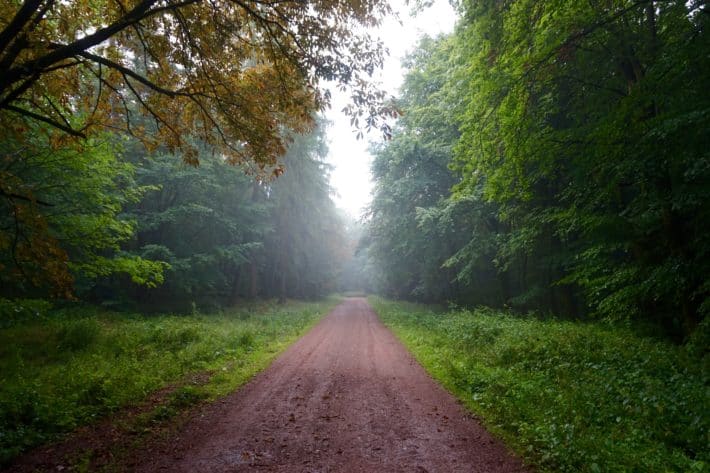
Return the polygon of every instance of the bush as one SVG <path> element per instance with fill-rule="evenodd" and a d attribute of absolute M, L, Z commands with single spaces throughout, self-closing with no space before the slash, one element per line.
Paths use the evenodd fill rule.
<path fill-rule="evenodd" d="M 52 305 L 49 301 L 32 299 L 8 299 L 0 298 L 0 329 L 8 328 L 16 324 L 27 323 L 33 321 L 38 321 L 45 317 L 46 313 L 51 309 Z"/>
<path fill-rule="evenodd" d="M 94 319 L 80 319 L 76 320 L 61 321 L 57 333 L 58 349 L 68 351 L 78 351 L 86 349 L 94 343 L 98 339 L 101 329 L 99 323 Z"/>

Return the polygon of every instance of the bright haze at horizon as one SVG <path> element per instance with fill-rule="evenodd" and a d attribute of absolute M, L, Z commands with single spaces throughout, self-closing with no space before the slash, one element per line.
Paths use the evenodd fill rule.
<path fill-rule="evenodd" d="M 378 142 L 383 139 L 379 130 L 373 130 L 362 139 L 356 139 L 356 133 L 350 125 L 350 119 L 341 111 L 348 103 L 348 96 L 338 91 L 336 87 L 331 87 L 332 96 L 332 107 L 325 114 L 331 125 L 327 131 L 329 147 L 328 162 L 334 167 L 331 174 L 331 184 L 335 192 L 334 199 L 337 206 L 356 218 L 360 218 L 371 197 L 372 183 L 370 177 L 370 165 L 372 158 L 368 150 L 369 142 Z M 410 7 L 406 6 L 402 0 L 395 0 L 391 2 L 393 10 L 399 13 L 401 23 L 393 17 L 387 18 L 381 27 L 374 31 L 373 36 L 381 38 L 390 52 L 383 69 L 376 73 L 375 80 L 391 95 L 397 95 L 405 73 L 401 66 L 402 59 L 415 48 L 422 35 L 434 36 L 452 31 L 456 18 L 454 10 L 446 0 L 436 0 L 431 7 L 426 9 L 414 17 L 410 16 Z"/>

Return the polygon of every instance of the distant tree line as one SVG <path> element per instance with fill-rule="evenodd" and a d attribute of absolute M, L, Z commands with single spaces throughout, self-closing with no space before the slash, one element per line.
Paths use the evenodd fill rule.
<path fill-rule="evenodd" d="M 505 306 L 573 317 L 592 315 L 618 320 L 637 319 L 658 322 L 673 334 L 689 334 L 710 312 L 710 69 L 710 14 L 704 1 L 626 0 L 580 2 L 519 0 L 505 2 L 464 0 L 460 5 L 461 17 L 454 34 L 436 39 L 424 39 L 405 64 L 409 71 L 399 98 L 403 115 L 390 142 L 377 147 L 372 168 L 376 184 L 363 246 L 368 252 L 376 289 L 393 296 L 429 301 Z"/>
<path fill-rule="evenodd" d="M 247 172 L 246 166 L 232 165 L 222 156 L 196 144 L 200 166 L 187 164 L 164 148 L 149 154 L 138 141 L 107 133 L 70 147 L 56 149 L 6 144 L 6 167 L 23 191 L 31 191 L 32 199 L 3 199 L 0 220 L 0 277 L 2 281 L 0 296 L 78 298 L 115 307 L 134 307 L 161 310 L 188 310 L 194 307 L 215 307 L 255 298 L 317 298 L 335 290 L 340 267 L 347 253 L 342 220 L 330 196 L 324 122 L 309 135 L 293 135 L 287 154 L 280 159 L 283 171 L 278 178 L 260 178 Z"/>
<path fill-rule="evenodd" d="M 330 201 L 322 124 L 318 114 L 330 104 L 330 91 L 322 85 L 328 80 L 353 98 L 346 110 L 362 128 L 390 128 L 381 118 L 393 114 L 384 95 L 368 79 L 385 58 L 385 45 L 371 37 L 365 28 L 377 25 L 390 10 L 387 2 L 338 0 L 300 2 L 139 0 L 135 1 L 59 2 L 52 0 L 0 1 L 0 297 L 34 297 L 77 298 L 118 305 L 151 305 L 160 308 L 232 303 L 244 297 L 317 297 L 335 288 L 336 270 L 344 253 L 341 221 Z"/>

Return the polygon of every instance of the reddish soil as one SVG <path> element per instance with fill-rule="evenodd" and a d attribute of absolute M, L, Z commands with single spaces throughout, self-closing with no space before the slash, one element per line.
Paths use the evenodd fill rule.
<path fill-rule="evenodd" d="M 145 452 L 136 452 L 134 463 L 125 468 L 142 472 L 230 472 L 253 471 L 279 472 L 521 472 L 528 470 L 460 407 L 454 398 L 433 381 L 378 318 L 363 298 L 350 298 L 340 305 L 305 336 L 293 345 L 267 369 L 238 391 L 222 400 L 206 407 L 189 420 L 174 437 L 152 446 Z"/>

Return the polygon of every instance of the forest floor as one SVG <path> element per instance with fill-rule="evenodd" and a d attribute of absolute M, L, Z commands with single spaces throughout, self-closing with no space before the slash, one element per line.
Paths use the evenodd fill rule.
<path fill-rule="evenodd" d="M 434 382 L 397 339 L 381 322 L 364 298 L 347 298 L 316 326 L 288 349 L 268 368 L 231 395 L 192 411 L 181 425 L 167 435 L 155 436 L 126 456 L 124 464 L 112 467 L 122 471 L 220 472 L 253 471 L 312 472 L 522 472 L 528 470 L 502 443 L 494 438 L 446 391 Z"/>

